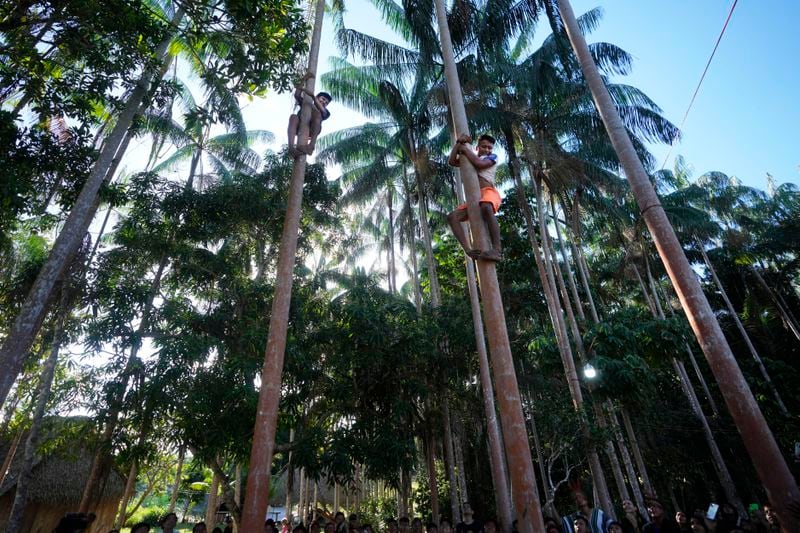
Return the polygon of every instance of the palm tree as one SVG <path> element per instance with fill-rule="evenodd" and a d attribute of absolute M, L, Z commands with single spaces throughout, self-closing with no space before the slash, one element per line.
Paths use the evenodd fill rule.
<path fill-rule="evenodd" d="M 295 158 L 278 260 L 275 291 L 271 311 L 268 337 L 261 382 L 246 488 L 247 499 L 243 510 L 241 527 L 243 531 L 256 531 L 261 529 L 268 507 L 271 463 L 274 449 L 286 339 L 298 234 L 306 166 L 306 155 Z M 318 60 L 325 4 L 324 0 L 316 0 L 313 30 L 308 58 L 308 70 L 316 71 Z M 310 102 L 304 101 L 301 113 L 300 139 L 307 136 L 311 114 Z M 306 89 L 313 94 L 314 78 L 306 80 Z"/>
<path fill-rule="evenodd" d="M 481 291 L 486 315 L 490 351 L 492 356 L 497 387 L 505 393 L 500 395 L 499 404 L 515 507 L 520 530 L 525 533 L 543 529 L 538 493 L 521 405 L 521 401 L 512 359 L 501 298 L 498 285 L 495 263 L 479 259 L 478 264 L 481 280 Z M 436 0 L 435 6 L 451 112 L 456 132 L 468 132 L 469 128 L 455 60 L 445 6 L 443 0 Z M 482 220 L 479 212 L 478 201 L 480 195 L 476 170 L 466 158 L 461 158 L 461 175 L 468 204 L 469 218 L 474 221 Z M 480 250 L 489 249 L 489 240 L 486 228 L 480 223 L 470 225 Z"/>
<path fill-rule="evenodd" d="M 752 394 L 748 387 L 719 326 L 653 188 L 602 79 L 578 25 L 568 0 L 558 0 L 561 16 L 571 43 L 593 95 L 596 104 L 643 215 L 694 331 L 720 386 L 731 414 L 741 434 L 759 475 L 771 500 L 787 519 L 783 526 L 788 531 L 798 527 L 798 521 L 789 509 L 800 500 L 800 491 Z"/>

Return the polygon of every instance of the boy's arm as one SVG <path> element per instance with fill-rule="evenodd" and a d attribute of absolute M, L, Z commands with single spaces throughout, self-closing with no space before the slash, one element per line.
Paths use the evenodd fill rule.
<path fill-rule="evenodd" d="M 456 142 L 458 143 L 454 144 L 449 155 L 448 162 L 449 166 L 457 167 L 460 165 L 458 157 L 461 143 Z"/>
<path fill-rule="evenodd" d="M 468 159 L 477 170 L 483 170 L 492 166 L 497 162 L 490 159 L 482 159 L 477 156 L 470 146 L 465 145 L 461 150 L 461 154 Z"/>

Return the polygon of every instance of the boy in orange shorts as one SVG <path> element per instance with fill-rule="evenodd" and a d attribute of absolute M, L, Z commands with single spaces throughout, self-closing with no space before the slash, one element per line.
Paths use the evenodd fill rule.
<path fill-rule="evenodd" d="M 447 218 L 453 233 L 468 256 L 474 259 L 481 259 L 493 261 L 502 261 L 502 255 L 499 225 L 495 216 L 501 204 L 501 197 L 494 185 L 494 178 L 496 170 L 497 156 L 492 151 L 496 140 L 490 135 L 484 134 L 479 138 L 477 149 L 473 152 L 470 135 L 462 134 L 453 147 L 448 160 L 448 165 L 459 167 L 459 156 L 466 157 L 477 170 L 481 191 L 481 195 L 479 204 L 483 220 L 487 223 L 491 239 L 492 249 L 483 251 L 471 248 L 461 223 L 468 220 L 467 207 L 466 203 L 459 205 Z"/>

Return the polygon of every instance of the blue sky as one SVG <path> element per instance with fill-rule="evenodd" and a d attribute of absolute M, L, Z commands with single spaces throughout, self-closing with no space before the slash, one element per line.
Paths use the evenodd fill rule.
<path fill-rule="evenodd" d="M 683 155 L 694 170 L 695 177 L 712 169 L 740 178 L 745 184 L 765 189 L 767 171 L 779 182 L 800 183 L 800 104 L 796 95 L 800 93 L 800 41 L 794 27 L 800 18 L 800 3 L 795 0 L 760 2 L 740 0 L 718 51 L 683 129 L 683 139 L 672 150 L 667 165 L 668 169 L 677 155 Z M 661 106 L 667 118 L 679 125 L 733 0 L 572 0 L 577 15 L 598 6 L 604 10 L 604 18 L 588 40 L 613 42 L 635 57 L 632 75 L 617 80 L 637 86 Z M 292 108 L 290 95 L 271 96 L 252 102 L 245 114 L 250 126 L 275 131 L 277 143 L 285 142 L 285 122 Z M 386 39 L 395 40 L 395 36 L 383 24 L 378 13 L 367 0 L 350 0 L 345 20 L 346 26 Z M 333 118 L 326 122 L 323 134 L 363 122 L 364 118 L 334 102 L 331 107 Z M 339 53 L 334 44 L 331 20 L 326 18 L 320 60 L 320 74 L 327 70 L 327 59 Z M 670 151 L 668 146 L 653 146 L 652 150 L 660 164 Z M 541 39 L 550 31 L 543 23 Z"/>

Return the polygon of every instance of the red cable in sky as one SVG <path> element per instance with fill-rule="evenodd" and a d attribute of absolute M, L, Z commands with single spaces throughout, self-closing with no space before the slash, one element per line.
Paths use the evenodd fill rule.
<path fill-rule="evenodd" d="M 711 54 L 706 64 L 703 72 L 690 101 L 686 111 L 678 128 L 681 131 L 695 100 L 717 50 L 723 36 L 730 21 L 736 6 L 737 6 L 738 0 L 734 0 L 732 4 L 727 17 L 715 44 Z M 672 152 L 672 144 L 668 153 L 662 165 L 661 170 L 665 167 L 667 161 Z"/>

